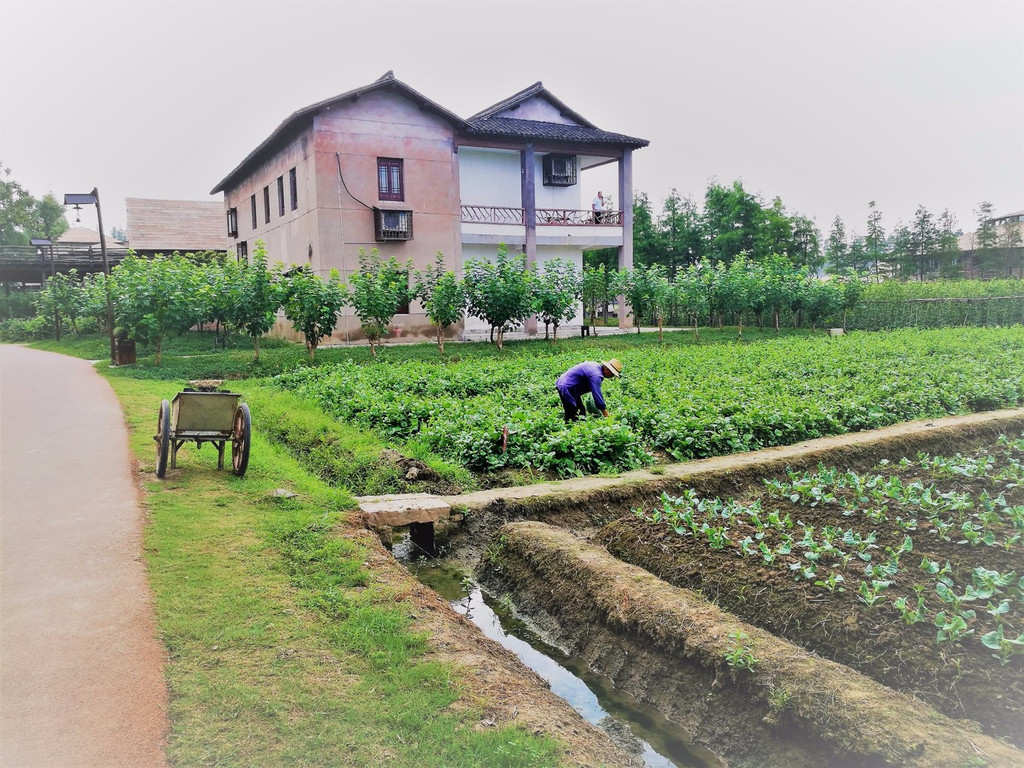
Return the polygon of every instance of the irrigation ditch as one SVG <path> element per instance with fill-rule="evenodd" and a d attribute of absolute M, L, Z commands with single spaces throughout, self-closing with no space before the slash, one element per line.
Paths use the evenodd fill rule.
<path fill-rule="evenodd" d="M 922 483 L 923 471 L 900 461 L 924 455 L 951 456 L 993 446 L 1000 436 L 1024 434 L 1024 409 L 906 423 L 874 431 L 813 440 L 797 445 L 627 473 L 619 477 L 593 477 L 446 497 L 456 514 L 436 527 L 441 556 L 422 569 L 397 546 L 396 553 L 426 583 L 455 611 L 502 627 L 493 637 L 522 657 L 506 634 L 561 665 L 610 695 L 627 697 L 617 718 L 600 706 L 593 723 L 605 729 L 622 751 L 575 759 L 580 765 L 771 766 L 1024 766 L 1024 654 L 994 654 L 968 632 L 938 644 L 933 621 L 909 622 L 882 610 L 866 611 L 853 579 L 865 563 L 855 558 L 836 559 L 829 582 L 767 567 L 757 558 L 738 557 L 735 549 L 709 548 L 656 522 L 661 498 L 738 499 L 819 531 L 842 527 L 857 542 L 871 541 L 876 568 L 904 557 L 946 565 L 961 582 L 982 552 L 987 573 L 1024 575 L 1024 547 L 1006 531 L 971 526 L 994 540 L 972 547 L 933 534 L 928 520 L 892 515 L 892 526 L 878 514 L 866 520 L 846 514 L 838 503 L 801 505 L 789 496 L 766 500 L 764 483 L 827 467 L 847 472 L 875 472 L 879 466 L 901 467 L 904 484 Z M 1013 506 L 1024 505 L 1024 485 L 976 489 L 978 481 L 958 476 L 956 484 Z M 564 725 L 582 744 L 604 742 L 597 727 Z M 536 684 L 520 690 L 507 706 L 518 713 L 538 693 Z M 914 587 L 907 567 L 886 581 L 886 588 Z M 999 627 L 1021 631 L 1013 615 L 995 618 Z M 908 529 L 919 543 L 911 555 L 905 548 Z M 559 688 L 540 671 L 544 688 Z M 772 542 L 764 533 L 748 542 Z M 743 535 L 739 521 L 732 536 Z"/>

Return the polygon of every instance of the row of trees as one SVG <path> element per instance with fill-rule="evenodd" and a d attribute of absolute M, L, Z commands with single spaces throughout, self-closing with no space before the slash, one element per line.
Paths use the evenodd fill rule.
<path fill-rule="evenodd" d="M 412 270 L 411 263 L 382 258 L 376 249 L 360 252 L 360 267 L 344 285 L 336 271 L 323 278 L 305 269 L 288 269 L 282 264 L 269 265 L 263 243 L 258 241 L 252 259 L 247 264 L 225 259 L 207 261 L 177 254 L 147 259 L 129 256 L 108 276 L 97 274 L 80 279 L 75 271 L 51 277 L 36 299 L 37 312 L 52 325 L 58 339 L 65 328 L 76 330 L 82 317 L 104 326 L 108 296 L 119 333 L 140 342 L 153 344 L 158 366 L 164 337 L 200 325 L 215 324 L 253 338 L 257 361 L 260 338 L 274 326 L 280 310 L 303 337 L 311 359 L 321 341 L 335 330 L 341 308 L 351 306 L 375 356 L 381 339 L 389 332 L 394 316 L 418 298 L 437 331 L 437 342 L 443 354 L 446 331 L 469 314 L 487 322 L 500 349 L 506 332 L 534 314 L 551 327 L 556 340 L 559 325 L 577 315 L 583 278 L 574 264 L 554 260 L 538 268 L 526 269 L 525 256 L 500 247 L 495 261 L 473 260 L 466 263 L 464 279 L 445 267 L 443 255 L 438 252 L 435 263 L 422 271 Z"/>
<path fill-rule="evenodd" d="M 535 315 L 556 343 L 559 325 L 576 317 L 582 300 L 593 324 L 599 305 L 610 296 L 623 296 L 638 327 L 654 323 L 661 330 L 670 318 L 683 318 L 697 330 L 703 318 L 721 327 L 727 316 L 741 328 L 749 315 L 761 326 L 768 316 L 778 330 L 780 313 L 788 311 L 815 324 L 855 304 L 863 284 L 857 279 L 822 281 L 814 278 L 810 267 L 796 267 L 785 257 L 775 255 L 758 264 L 741 254 L 728 264 L 704 259 L 677 270 L 673 277 L 662 264 L 640 265 L 634 270 L 607 270 L 602 266 L 580 272 L 573 264 L 556 259 L 528 269 L 524 254 L 511 254 L 501 245 L 494 260 L 469 260 L 461 278 L 445 266 L 442 253 L 422 272 L 374 250 L 360 252 L 360 266 L 345 285 L 335 270 L 324 278 L 304 269 L 269 264 L 263 244 L 259 241 L 249 264 L 224 259 L 208 261 L 178 254 L 147 259 L 129 256 L 107 276 L 98 273 L 79 280 L 75 273 L 53 276 L 37 297 L 37 311 L 51 323 L 59 339 L 63 328 L 77 329 L 80 318 L 90 317 L 103 327 L 109 300 L 120 334 L 154 346 L 158 366 L 165 336 L 211 323 L 254 339 L 255 359 L 259 359 L 259 339 L 275 325 L 280 311 L 304 339 L 311 359 L 321 341 L 335 330 L 341 308 L 351 306 L 375 356 L 382 338 L 389 333 L 395 315 L 417 299 L 435 328 L 438 346 L 443 354 L 447 330 L 469 315 L 483 320 L 491 329 L 493 341 L 501 348 L 505 334 Z"/>
<path fill-rule="evenodd" d="M 747 318 L 751 318 L 762 328 L 767 320 L 778 331 L 783 313 L 791 314 L 797 326 L 806 319 L 812 329 L 827 319 L 843 316 L 858 303 L 864 291 L 863 278 L 853 272 L 832 280 L 819 280 L 810 267 L 794 265 L 787 257 L 776 254 L 759 263 L 741 254 L 728 263 L 703 259 L 677 269 L 673 277 L 662 264 L 639 265 L 633 270 L 608 270 L 602 265 L 585 270 L 583 297 L 590 324 L 595 326 L 598 310 L 610 296 L 624 296 L 639 333 L 642 325 L 657 325 L 660 336 L 666 322 L 679 321 L 691 326 L 697 339 L 702 321 L 721 328 L 727 317 L 738 326 L 740 337 Z"/>
<path fill-rule="evenodd" d="M 757 264 L 776 254 L 783 254 L 796 266 L 840 275 L 852 270 L 868 274 L 879 280 L 886 278 L 917 279 L 977 277 L 989 279 L 1023 274 L 1024 266 L 1020 228 L 1011 226 L 997 229 L 993 219 L 993 206 L 985 201 L 979 205 L 973 247 L 966 252 L 957 245 L 962 229 L 948 209 L 936 216 L 920 205 L 911 224 L 898 223 L 887 233 L 881 212 L 873 201 L 868 204 L 868 215 L 862 233 L 848 227 L 836 216 L 826 239 L 806 216 L 789 212 L 778 196 L 768 203 L 747 191 L 738 180 L 730 186 L 710 183 L 701 204 L 672 190 L 657 214 L 647 196 L 641 192 L 634 200 L 634 261 L 639 265 L 661 264 L 671 279 L 681 269 L 704 260 L 729 264 L 741 254 Z M 614 267 L 615 251 L 591 253 L 589 263 Z"/>
<path fill-rule="evenodd" d="M 985 201 L 976 209 L 977 227 L 971 248 L 963 251 L 959 245 L 961 230 L 954 215 L 946 209 L 937 217 L 920 205 L 911 224 L 897 224 L 887 235 L 882 223 L 882 215 L 872 200 L 864 235 L 848 234 L 840 217 L 835 218 L 825 246 L 825 254 L 829 268 L 838 271 L 851 269 L 871 273 L 879 280 L 885 277 L 922 280 L 973 277 L 985 279 L 1006 278 L 1024 274 L 1024 256 L 1021 229 L 1015 226 L 997 227 L 993 218 L 993 206 Z"/>

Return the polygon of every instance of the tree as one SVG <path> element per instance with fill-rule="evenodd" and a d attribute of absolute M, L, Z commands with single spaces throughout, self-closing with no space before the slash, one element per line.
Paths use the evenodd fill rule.
<path fill-rule="evenodd" d="M 847 242 L 844 224 L 841 218 L 837 215 L 834 219 L 825 247 L 825 254 L 829 272 L 833 274 L 839 274 L 849 268 L 849 258 L 850 248 Z"/>
<path fill-rule="evenodd" d="M 936 230 L 936 257 L 938 261 L 939 275 L 944 279 L 953 279 L 962 276 L 961 251 L 959 247 L 959 237 L 956 217 L 946 208 L 939 218 Z"/>
<path fill-rule="evenodd" d="M 378 249 L 374 248 L 367 254 L 364 248 L 359 251 L 359 270 L 350 276 L 351 294 L 347 301 L 354 309 L 369 343 L 372 356 L 376 357 L 376 349 L 382 336 L 388 332 L 391 321 L 400 308 L 407 305 L 414 295 L 409 286 L 409 274 L 411 267 L 411 260 L 403 266 L 393 257 L 383 261 Z"/>
<path fill-rule="evenodd" d="M 28 192 L 16 181 L 10 178 L 12 173 L 10 168 L 0 165 L 0 244 L 9 245 L 28 245 L 31 237 L 30 232 L 32 225 L 33 212 L 36 202 Z"/>
<path fill-rule="evenodd" d="M 553 259 L 544 263 L 542 268 L 534 271 L 533 310 L 545 324 L 545 339 L 548 338 L 547 330 L 549 325 L 553 327 L 552 343 L 557 343 L 557 332 L 560 322 L 572 320 L 576 315 L 582 292 L 582 283 L 580 274 L 573 263 L 559 259 Z"/>
<path fill-rule="evenodd" d="M 842 310 L 842 315 L 843 321 L 842 326 L 845 331 L 847 324 L 847 317 L 849 310 L 854 309 L 861 299 L 865 291 L 865 286 L 862 276 L 854 270 L 848 270 L 840 280 L 839 285 L 841 292 L 841 297 L 840 306 Z"/>
<path fill-rule="evenodd" d="M 270 330 L 276 321 L 278 312 L 283 302 L 283 290 L 280 265 L 268 269 L 265 243 L 257 239 L 254 253 L 249 263 L 236 267 L 237 262 L 227 262 L 224 266 L 224 275 L 230 279 L 224 282 L 237 281 L 227 286 L 222 295 L 231 296 L 233 301 L 227 306 L 226 318 L 228 324 L 251 338 L 254 343 L 254 363 L 259 359 L 259 338 Z"/>
<path fill-rule="evenodd" d="M 489 261 L 473 259 L 466 262 L 464 283 L 466 291 L 469 314 L 487 322 L 496 334 L 495 342 L 500 351 L 503 347 L 504 333 L 522 323 L 531 313 L 531 300 L 533 285 L 532 273 L 526 269 L 526 254 L 510 255 L 504 243 L 498 247 L 496 261 Z"/>
<path fill-rule="evenodd" d="M 673 280 L 679 269 L 700 259 L 704 249 L 704 225 L 696 204 L 691 198 L 681 198 L 674 187 L 664 204 L 663 213 L 659 221 L 662 252 L 657 261 L 666 267 L 668 277 Z"/>
<path fill-rule="evenodd" d="M 464 287 L 453 271 L 444 269 L 444 258 L 442 252 L 438 250 L 435 264 L 422 272 L 416 272 L 416 287 L 415 291 L 429 318 L 437 330 L 437 340 L 440 354 L 444 355 L 445 335 L 447 328 L 462 320 L 466 305 L 466 295 Z"/>
<path fill-rule="evenodd" d="M 817 324 L 832 316 L 842 308 L 843 296 L 842 288 L 832 281 L 828 281 L 809 278 L 806 284 L 805 306 L 812 333 L 816 328 Z"/>
<path fill-rule="evenodd" d="M 998 241 L 998 231 L 993 216 L 994 206 L 989 202 L 982 202 L 976 210 L 977 224 L 974 246 L 974 261 L 982 279 L 995 276 L 997 270 L 996 261 Z"/>
<path fill-rule="evenodd" d="M 65 208 L 52 193 L 48 193 L 42 199 L 35 202 L 32 208 L 29 226 L 30 235 L 37 238 L 43 238 L 55 241 L 68 230 L 68 224 L 65 215 Z"/>
<path fill-rule="evenodd" d="M 867 223 L 867 233 L 864 238 L 864 254 L 867 260 L 874 265 L 875 280 L 881 282 L 881 264 L 886 258 L 886 238 L 885 231 L 882 225 L 882 213 L 877 210 L 875 201 L 869 201 L 869 213 Z"/>
<path fill-rule="evenodd" d="M 745 191 L 740 181 L 736 181 L 729 188 L 716 184 L 709 185 L 705 195 L 704 218 L 710 240 L 708 254 L 712 261 L 722 261 L 728 264 L 736 256 L 744 252 L 752 255 L 755 251 L 757 224 L 762 219 L 762 208 L 756 198 Z"/>
<path fill-rule="evenodd" d="M 710 269 L 708 262 L 702 261 L 688 266 L 685 271 L 677 274 L 675 285 L 675 297 L 680 313 L 689 318 L 693 327 L 694 337 L 699 340 L 699 317 L 709 312 L 708 297 L 701 273 L 706 269 Z"/>
<path fill-rule="evenodd" d="M 286 318 L 291 322 L 295 330 L 303 334 L 310 360 L 315 359 L 315 352 L 321 340 L 332 333 L 337 324 L 338 314 L 346 302 L 347 294 L 337 270 L 331 270 L 326 280 L 304 267 L 289 272 L 284 282 L 282 298 Z"/>
<path fill-rule="evenodd" d="M 585 267 L 583 274 L 582 287 L 582 297 L 584 312 L 584 322 L 592 327 L 594 333 L 596 336 L 596 320 L 597 308 L 607 295 L 608 291 L 608 278 L 605 265 L 601 263 L 595 267 Z"/>
<path fill-rule="evenodd" d="M 155 365 L 160 366 L 163 339 L 170 333 L 183 333 L 204 319 L 208 313 L 210 288 L 204 274 L 192 262 L 175 252 L 170 256 L 159 255 L 152 259 L 141 259 L 133 254 L 126 257 L 113 272 L 111 278 L 112 299 L 117 323 L 130 338 L 143 342 L 153 342 L 155 349 Z"/>
<path fill-rule="evenodd" d="M 654 222 L 651 205 L 646 193 L 637 193 L 634 198 L 633 207 L 634 262 L 640 264 L 650 264 L 659 258 L 662 251 L 662 245 L 660 241 L 660 234 Z"/>
<path fill-rule="evenodd" d="M 76 269 L 71 268 L 68 273 L 58 273 L 47 279 L 45 288 L 39 292 L 35 302 L 39 314 L 53 319 L 56 339 L 60 342 L 63 320 L 68 320 L 73 331 L 77 333 L 77 320 L 83 310 L 84 304 L 83 288 Z"/>

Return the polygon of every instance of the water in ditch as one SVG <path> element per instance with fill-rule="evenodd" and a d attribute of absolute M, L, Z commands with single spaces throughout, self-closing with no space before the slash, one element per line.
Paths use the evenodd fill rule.
<path fill-rule="evenodd" d="M 642 759 L 648 768 L 718 768 L 723 765 L 714 755 L 689 743 L 685 732 L 665 719 L 654 709 L 615 689 L 609 680 L 590 671 L 586 665 L 548 645 L 498 601 L 483 593 L 470 575 L 437 559 L 409 558 L 407 547 L 398 542 L 393 551 L 416 578 L 449 601 L 455 610 L 473 621 L 486 636 L 498 642 L 515 654 L 549 683 L 551 690 L 567 701 L 585 719 L 603 729 L 624 749 Z"/>

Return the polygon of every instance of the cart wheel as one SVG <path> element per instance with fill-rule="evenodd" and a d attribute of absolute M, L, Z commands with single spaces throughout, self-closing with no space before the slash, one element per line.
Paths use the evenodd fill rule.
<path fill-rule="evenodd" d="M 157 434 L 154 438 L 156 442 L 156 474 L 157 478 L 163 478 L 166 472 L 170 447 L 170 405 L 167 400 L 163 400 L 160 406 L 157 429 Z"/>
<path fill-rule="evenodd" d="M 242 403 L 235 409 L 231 439 L 232 447 L 232 457 L 233 473 L 241 478 L 246 472 L 249 458 L 251 434 L 251 416 L 248 404 Z"/>

